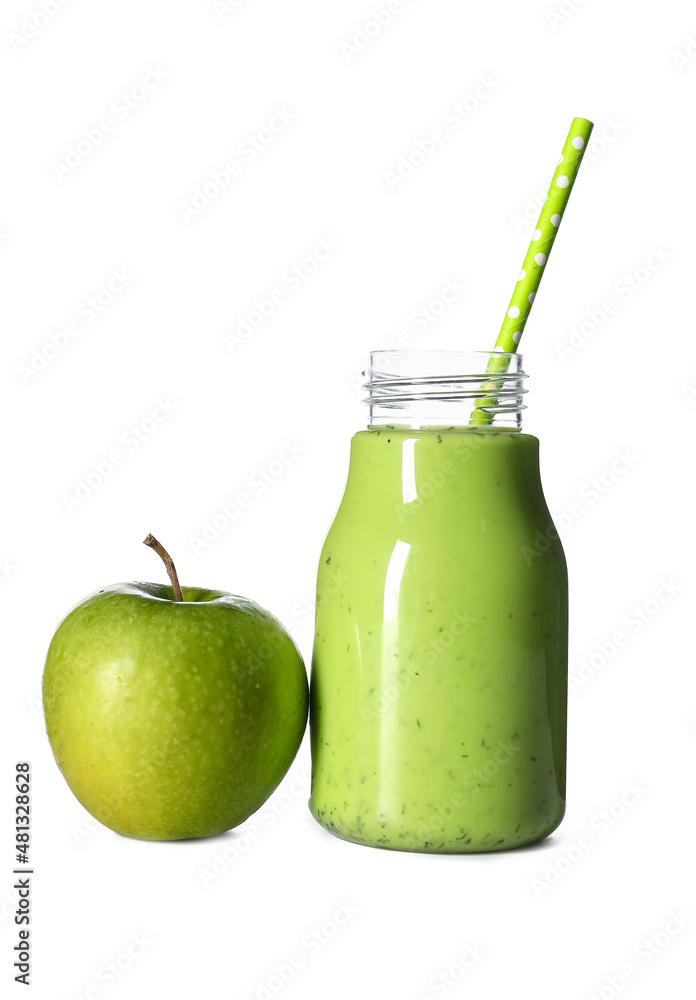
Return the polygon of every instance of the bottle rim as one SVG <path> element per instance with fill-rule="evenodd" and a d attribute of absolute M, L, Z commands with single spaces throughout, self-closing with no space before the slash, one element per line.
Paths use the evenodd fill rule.
<path fill-rule="evenodd" d="M 430 420 L 436 416 L 461 423 L 466 415 L 454 409 L 464 403 L 474 403 L 478 418 L 487 423 L 520 426 L 521 411 L 526 408 L 522 398 L 527 392 L 523 382 L 528 376 L 522 369 L 523 355 L 500 351 L 471 351 L 407 350 L 383 350 L 371 352 L 364 388 L 364 401 L 370 409 L 371 425 L 393 418 L 395 411 L 409 411 L 413 419 Z M 501 371 L 487 370 L 492 359 L 502 360 Z M 432 415 L 426 418 L 427 407 Z"/>

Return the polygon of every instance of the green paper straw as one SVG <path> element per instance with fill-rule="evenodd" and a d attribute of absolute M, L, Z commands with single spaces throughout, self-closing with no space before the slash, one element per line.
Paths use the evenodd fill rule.
<path fill-rule="evenodd" d="M 502 353 L 501 358 L 490 358 L 486 371 L 492 373 L 505 373 L 509 368 L 509 359 L 503 355 L 516 352 L 536 295 L 593 128 L 593 123 L 583 118 L 574 118 L 564 145 L 562 154 L 553 177 L 504 319 L 493 350 Z M 492 417 L 482 408 L 497 404 L 495 397 L 484 397 L 478 403 L 470 418 L 470 424 L 491 424 Z M 501 382 L 490 382 L 481 388 L 500 388 Z"/>

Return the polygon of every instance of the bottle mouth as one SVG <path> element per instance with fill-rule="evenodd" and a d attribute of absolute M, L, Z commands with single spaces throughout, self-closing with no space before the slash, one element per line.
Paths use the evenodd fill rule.
<path fill-rule="evenodd" d="M 527 376 L 522 369 L 522 355 L 499 352 L 380 351 L 371 353 L 367 380 L 364 384 L 364 400 L 370 408 L 370 424 L 385 424 L 400 416 L 411 426 L 443 425 L 485 424 L 520 428 L 521 424 L 521 411 L 526 408 L 523 399 L 528 390 L 523 386 Z"/>

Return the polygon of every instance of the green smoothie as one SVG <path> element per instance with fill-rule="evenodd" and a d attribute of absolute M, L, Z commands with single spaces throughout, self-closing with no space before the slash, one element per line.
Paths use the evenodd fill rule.
<path fill-rule="evenodd" d="M 567 580 L 565 560 L 544 499 L 539 474 L 538 439 L 515 430 L 467 427 L 422 429 L 374 427 L 353 437 L 349 478 L 342 503 L 323 548 L 318 575 L 316 631 L 311 690 L 312 784 L 310 807 L 315 818 L 334 834 L 361 844 L 394 849 L 448 853 L 503 850 L 537 841 L 556 829 L 564 814 L 567 680 Z"/>

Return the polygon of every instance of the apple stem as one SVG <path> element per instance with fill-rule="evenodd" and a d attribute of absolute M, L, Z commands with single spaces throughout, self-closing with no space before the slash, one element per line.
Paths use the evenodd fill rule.
<path fill-rule="evenodd" d="M 152 534 L 148 534 L 144 540 L 144 544 L 154 549 L 164 562 L 173 589 L 175 601 L 179 602 L 183 602 L 183 598 L 176 570 L 173 561 L 171 557 L 161 544 Z"/>

